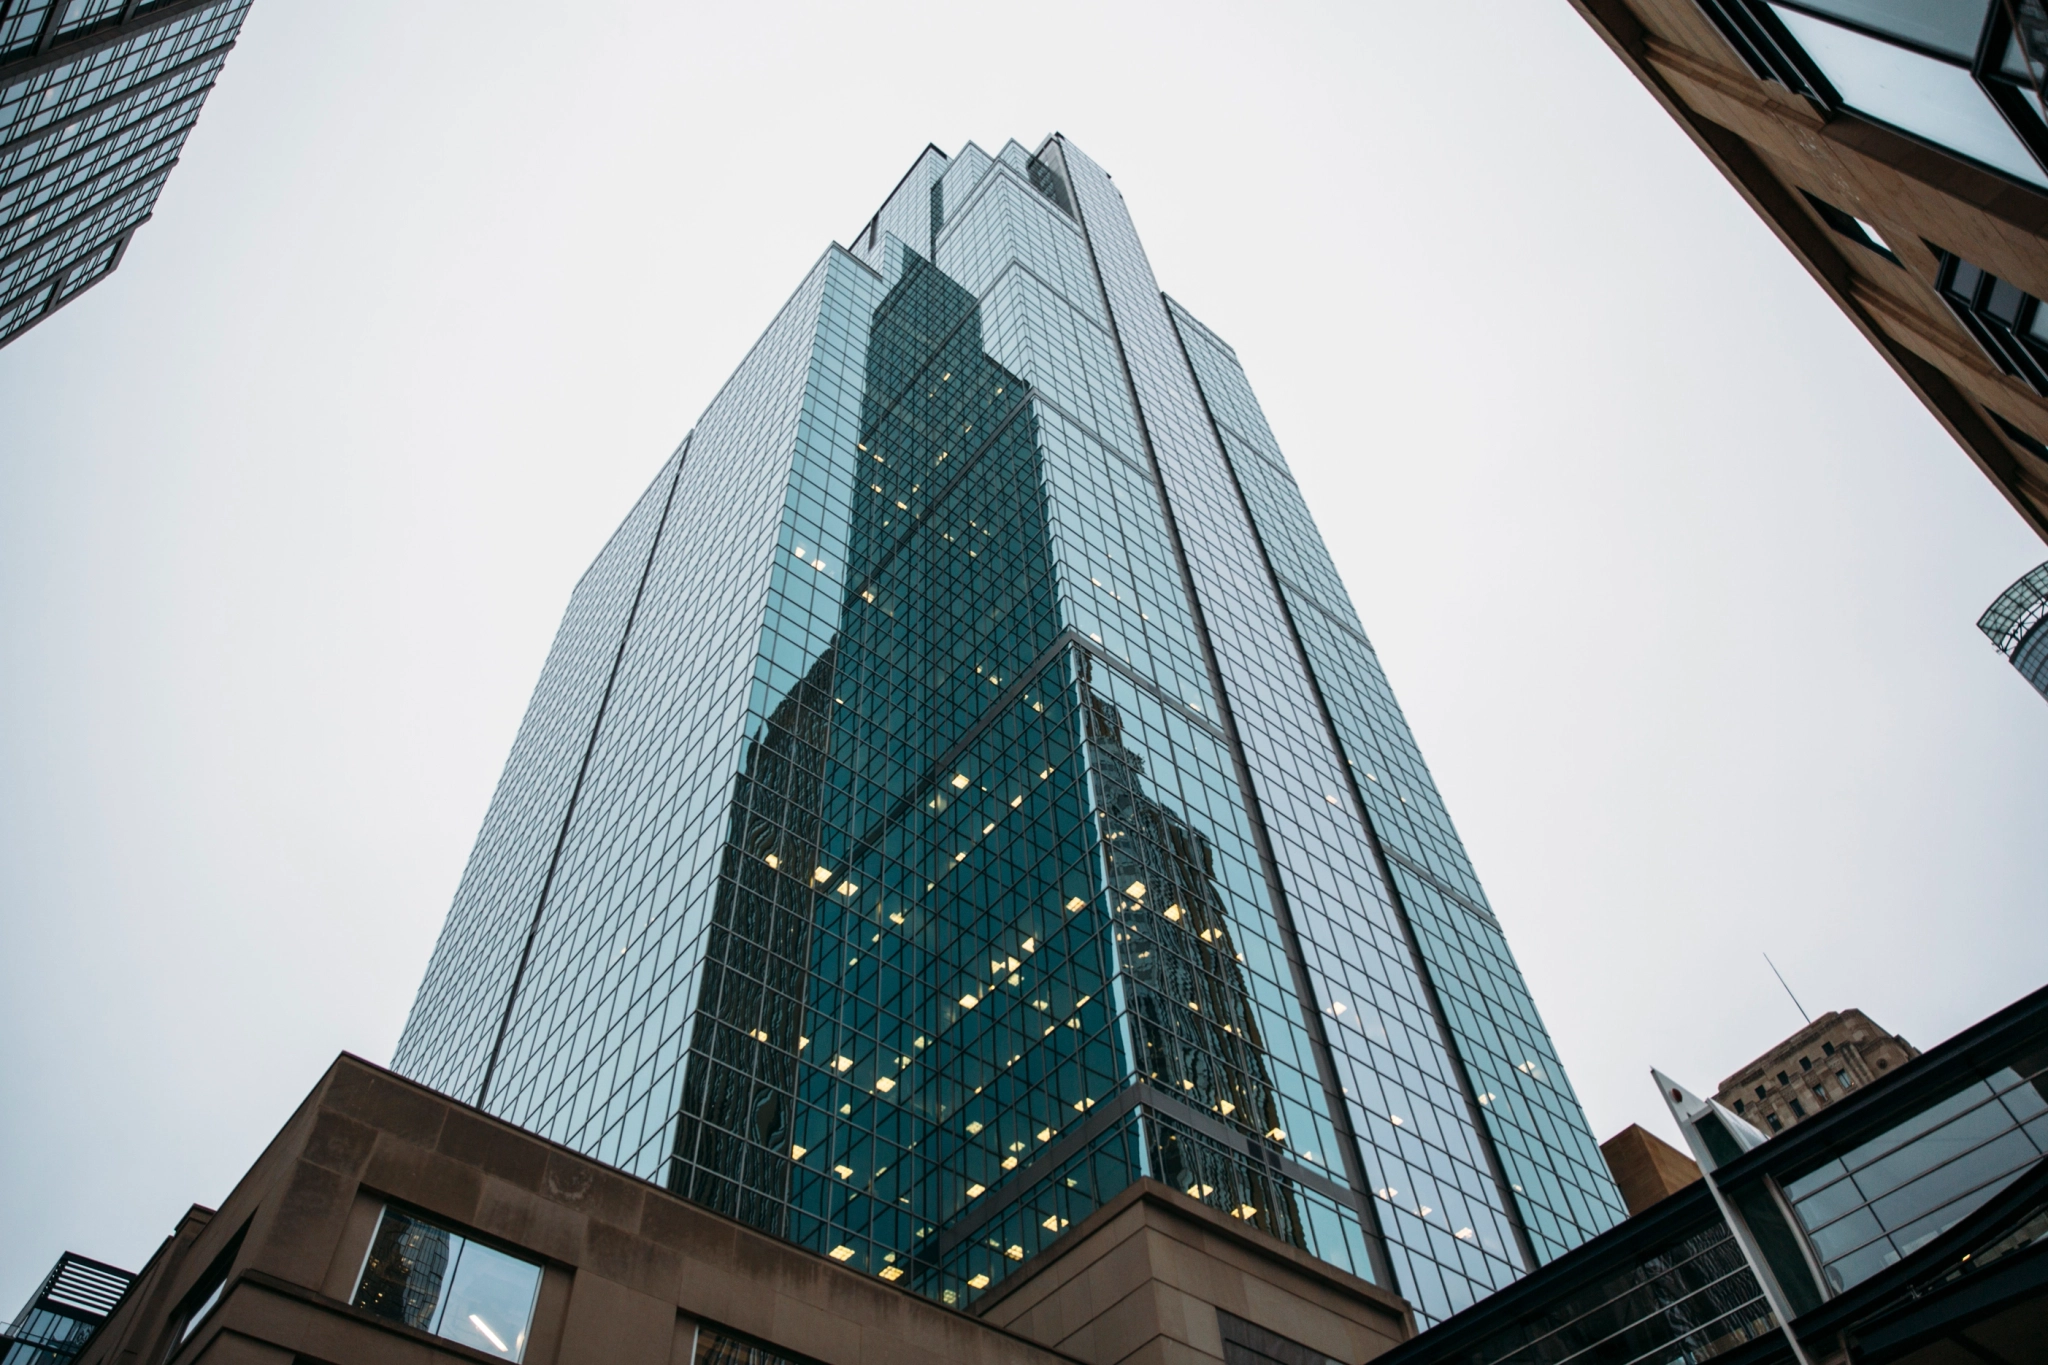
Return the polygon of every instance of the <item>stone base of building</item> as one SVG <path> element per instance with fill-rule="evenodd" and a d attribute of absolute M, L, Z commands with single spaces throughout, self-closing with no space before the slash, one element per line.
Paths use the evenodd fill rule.
<path fill-rule="evenodd" d="M 513 1355 L 471 1347 L 450 1335 L 510 1333 L 509 1319 L 429 1329 L 359 1304 L 371 1260 L 391 1256 L 390 1219 L 399 1218 L 533 1276 L 529 1316 L 508 1348 L 529 1365 L 776 1365 L 777 1358 L 831 1365 L 1056 1365 L 1060 1362 L 1363 1362 L 1413 1335 L 1413 1318 L 1403 1301 L 1151 1181 L 1135 1186 L 1072 1230 L 968 1314 L 950 1309 L 710 1212 L 351 1056 L 341 1056 L 217 1211 L 192 1208 L 79 1356 L 79 1365 L 355 1365 L 505 1360 Z"/>

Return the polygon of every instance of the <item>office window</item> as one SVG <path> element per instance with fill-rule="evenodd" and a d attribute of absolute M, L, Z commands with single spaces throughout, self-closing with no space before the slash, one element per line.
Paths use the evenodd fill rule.
<path fill-rule="evenodd" d="M 1806 1112 L 1803 1107 L 1800 1101 L 1796 1099 L 1789 1100 L 1789 1106 L 1795 1117 L 1804 1117 Z"/>
<path fill-rule="evenodd" d="M 1745 1112 L 1745 1101 L 1738 1098 L 1735 1102 L 1733 1107 L 1736 1114 L 1741 1117 Z"/>
<path fill-rule="evenodd" d="M 1809 1057 L 1802 1056 L 1799 1060 L 1803 1072 L 1812 1070 L 1812 1063 Z"/>
<path fill-rule="evenodd" d="M 507 1360 L 522 1360 L 540 1277 L 540 1266 L 438 1226 L 417 1215 L 387 1205 L 373 1237 L 353 1303 L 374 1314 Z"/>
<path fill-rule="evenodd" d="M 1832 1057 L 1835 1053 L 1836 1049 L 1832 1042 L 1823 1042 L 1823 1049 L 1824 1055 Z"/>
<path fill-rule="evenodd" d="M 1764 1086 L 1760 1085 L 1755 1088 L 1756 1099 L 1762 1100 L 1767 1097 L 1767 1092 Z"/>
<path fill-rule="evenodd" d="M 1789 1074 L 1785 1071 L 1778 1072 L 1778 1080 L 1781 1085 L 1789 1084 Z"/>
<path fill-rule="evenodd" d="M 1827 1102 L 1828 1096 L 1825 1086 L 1824 1081 L 1816 1081 L 1813 1086 L 1813 1092 L 1817 1100 L 1822 1103 Z"/>
<path fill-rule="evenodd" d="M 1781 1131 L 1783 1125 L 1779 1117 L 1774 1113 L 1767 1116 L 1768 1125 L 1772 1132 L 1776 1132 Z"/>
<path fill-rule="evenodd" d="M 1846 1070 L 1836 1072 L 1837 1080 L 1843 1090 L 1847 1090 L 1854 1087 Z"/>
<path fill-rule="evenodd" d="M 1829 109 L 1846 108 L 2028 184 L 2048 189 L 2048 124 L 2042 120 L 2039 53 L 2031 60 L 2010 25 L 2007 7 L 1992 0 L 1701 0 L 1701 5 L 1756 74 L 1789 87 Z"/>
<path fill-rule="evenodd" d="M 1966 260 L 1938 248 L 1937 288 L 1945 303 L 2002 369 L 2048 396 L 2048 311 L 2032 296 Z"/>

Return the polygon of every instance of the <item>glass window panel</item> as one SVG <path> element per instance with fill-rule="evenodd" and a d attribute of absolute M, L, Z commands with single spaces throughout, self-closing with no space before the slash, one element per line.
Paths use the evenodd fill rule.
<path fill-rule="evenodd" d="M 442 1312 L 438 1335 L 510 1360 L 521 1359 L 540 1276 L 540 1267 L 481 1244 L 464 1241 L 459 1248 Z"/>
<path fill-rule="evenodd" d="M 1872 1204 L 1873 1210 L 1887 1228 L 1898 1229 L 2001 1176 L 2007 1176 L 2038 1158 L 2032 1142 L 2021 1132 L 2013 1131 L 1932 1171 Z"/>
<path fill-rule="evenodd" d="M 1882 1230 L 1874 1214 L 1866 1207 L 1812 1234 L 1812 1239 L 1816 1250 L 1824 1260 L 1833 1260 L 1879 1236 Z"/>
<path fill-rule="evenodd" d="M 1841 1180 L 1800 1201 L 1796 1207 L 1802 1221 L 1810 1228 L 1819 1228 L 1866 1202 L 1853 1181 Z"/>
<path fill-rule="evenodd" d="M 1933 1169 L 1990 1141 L 2011 1125 L 2010 1116 L 2002 1105 L 1987 1102 L 1856 1172 L 1856 1184 L 1873 1200 Z"/>
<path fill-rule="evenodd" d="M 387 1207 L 380 1218 L 353 1302 L 372 1313 L 509 1360 L 522 1359 L 540 1276 L 540 1266 L 472 1241 L 417 1216 Z"/>
<path fill-rule="evenodd" d="M 1899 1255 L 1888 1240 L 1881 1239 L 1851 1254 L 1829 1263 L 1826 1268 L 1826 1274 L 1836 1290 L 1841 1291 L 1861 1282 L 1898 1259 Z"/>
<path fill-rule="evenodd" d="M 1802 8 L 1844 19 L 1870 29 L 1951 54 L 1967 62 L 1974 57 L 1992 0 L 1797 0 Z"/>
<path fill-rule="evenodd" d="M 1775 4 L 1772 8 L 1850 107 L 2033 184 L 2048 188 L 2048 177 L 1967 70 Z"/>

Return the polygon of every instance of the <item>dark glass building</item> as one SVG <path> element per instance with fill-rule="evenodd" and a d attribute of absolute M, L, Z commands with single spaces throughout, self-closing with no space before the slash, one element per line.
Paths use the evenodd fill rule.
<path fill-rule="evenodd" d="M 827 250 L 577 585 L 395 1056 L 396 1068 L 436 1089 L 864 1272 L 964 1306 L 1140 1177 L 1151 1177 L 1409 1299 L 1425 1321 L 1446 1317 L 1620 1221 L 1623 1208 L 1503 936 L 1234 352 L 1156 285 L 1119 191 L 1073 143 L 1055 136 L 1037 149 L 925 151 L 851 245 Z"/>
<path fill-rule="evenodd" d="M 250 0 L 0 0 L 0 347 L 113 271 L 136 231 L 147 219 L 243 21 Z"/>
<path fill-rule="evenodd" d="M 2048 564 L 2043 564 L 2018 580 L 1997 599 L 1978 621 L 1979 628 L 2035 689 L 2048 698 Z"/>
<path fill-rule="evenodd" d="M 130 1272 L 66 1252 L 0 1338 L 0 1365 L 66 1365 L 76 1357 L 101 1323 L 112 1313 L 136 1277 Z"/>

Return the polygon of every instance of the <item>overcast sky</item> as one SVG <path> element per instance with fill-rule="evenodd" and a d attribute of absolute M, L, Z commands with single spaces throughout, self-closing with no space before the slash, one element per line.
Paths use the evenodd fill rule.
<path fill-rule="evenodd" d="M 1563 0 L 1438 5 L 825 5 L 259 0 L 166 192 L 117 274 L 0 354 L 0 1219 L 0 1315 L 67 1249 L 138 1268 L 189 1202 L 217 1203 L 340 1050 L 387 1060 L 573 581 L 828 241 L 851 239 L 921 148 L 1066 133 L 1117 176 L 1164 287 L 1235 345 L 1308 495 L 1600 1137 L 1638 1121 L 1674 1139 L 1647 1068 L 1706 1090 L 1801 1023 L 1760 956 L 1768 948 L 1809 1010 L 1856 1006 L 1925 1047 L 2048 981 L 2048 708 L 1972 628 L 1979 612 L 2048 551 Z"/>

